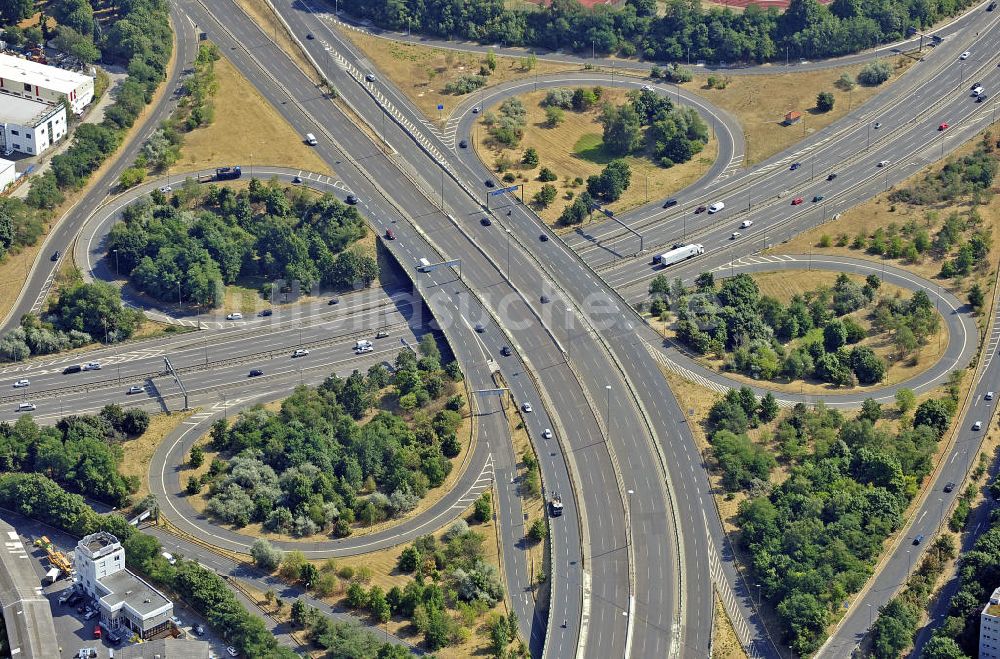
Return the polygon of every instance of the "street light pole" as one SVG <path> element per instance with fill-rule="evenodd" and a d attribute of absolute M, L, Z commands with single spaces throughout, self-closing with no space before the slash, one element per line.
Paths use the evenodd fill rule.
<path fill-rule="evenodd" d="M 511 233 L 510 229 L 506 229 L 507 242 L 506 257 L 506 277 L 509 285 L 510 283 L 510 239 Z"/>
<path fill-rule="evenodd" d="M 611 427 L 610 407 L 611 401 L 611 393 L 612 389 L 611 385 L 606 385 L 607 401 L 607 406 L 606 421 L 608 432 L 608 437 L 610 437 Z"/>
<path fill-rule="evenodd" d="M 119 274 L 119 261 L 118 254 L 119 250 L 118 249 L 114 249 L 113 251 L 115 255 L 116 271 L 116 278 Z"/>

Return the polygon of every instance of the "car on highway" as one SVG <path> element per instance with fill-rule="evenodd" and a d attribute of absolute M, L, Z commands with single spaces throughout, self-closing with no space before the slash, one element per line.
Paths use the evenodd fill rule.
<path fill-rule="evenodd" d="M 463 149 L 467 148 L 468 146 L 468 142 L 464 139 L 459 142 L 459 147 Z"/>
<path fill-rule="evenodd" d="M 308 40 L 312 40 L 314 39 L 314 35 L 311 33 L 307 33 L 306 38 Z"/>
<path fill-rule="evenodd" d="M 743 220 L 740 226 L 741 230 L 742 229 L 748 228 L 754 224 L 753 220 Z"/>
<path fill-rule="evenodd" d="M 879 162 L 877 166 L 881 168 L 886 166 L 890 164 L 890 160 L 883 160 Z"/>
<path fill-rule="evenodd" d="M 812 199 L 812 203 L 817 203 L 825 199 L 824 195 L 815 195 Z"/>
<path fill-rule="evenodd" d="M 358 198 L 353 194 L 348 194 L 345 199 L 345 202 L 350 205 L 356 205 L 358 202 Z"/>
<path fill-rule="evenodd" d="M 988 391 L 984 396 L 984 400 L 991 401 L 994 399 L 994 392 L 992 391 Z"/>
<path fill-rule="evenodd" d="M 725 208 L 725 203 L 720 201 L 721 202 L 716 202 L 712 204 L 708 207 L 708 213 L 713 214 L 717 213 L 721 211 Z"/>
<path fill-rule="evenodd" d="M 471 110 L 473 114 L 477 114 L 480 112 L 480 108 L 478 106 L 474 106 Z"/>
<path fill-rule="evenodd" d="M 21 388 L 30 386 L 30 381 L 26 379 L 20 379 L 13 383 L 13 388 Z"/>
<path fill-rule="evenodd" d="M 257 313 L 258 318 L 259 317 L 269 317 L 273 315 L 273 310 L 271 309 L 264 309 Z"/>
<path fill-rule="evenodd" d="M 80 365 L 69 365 L 62 370 L 63 374 L 69 374 L 81 372 L 82 368 Z"/>
<path fill-rule="evenodd" d="M 101 363 L 94 361 L 92 362 L 87 362 L 82 366 L 82 370 L 85 371 L 101 370 Z"/>
<path fill-rule="evenodd" d="M 292 182 L 294 184 L 301 184 L 303 179 L 299 176 L 297 175 L 293 177 Z"/>
<path fill-rule="evenodd" d="M 924 539 L 924 535 L 922 534 L 918 534 L 918 535 L 914 537 L 912 544 L 915 545 L 920 545 Z"/>
<path fill-rule="evenodd" d="M 706 206 L 699 206 L 695 209 L 694 214 L 699 214 L 704 212 L 708 209 L 707 208 Z"/>
<path fill-rule="evenodd" d="M 990 3 L 987 7 L 986 11 L 987 11 L 991 12 L 995 10 L 997 6 L 997 1 L 996 3 L 995 1 Z"/>
<path fill-rule="evenodd" d="M 969 51 L 965 51 L 960 55 L 959 59 L 961 60 L 965 60 L 969 58 L 971 54 L 971 52 Z"/>
<path fill-rule="evenodd" d="M 976 97 L 983 95 L 984 89 L 982 86 L 977 86 L 972 89 L 970 95 Z"/>
<path fill-rule="evenodd" d="M 365 79 L 368 82 L 375 82 L 376 78 L 374 74 L 370 73 L 366 74 Z"/>
<path fill-rule="evenodd" d="M 19 403 L 16 410 L 17 412 L 36 411 L 36 406 L 32 403 Z"/>
<path fill-rule="evenodd" d="M 943 131 L 948 129 L 949 128 L 949 124 L 945 122 L 943 122 L 938 126 L 938 131 Z"/>
<path fill-rule="evenodd" d="M 800 168 L 802 163 L 798 162 L 794 162 L 796 163 L 792 163 L 790 167 L 790 171 L 794 171 Z"/>
<path fill-rule="evenodd" d="M 389 334 L 388 330 L 384 329 L 381 329 L 376 332 L 375 337 L 377 339 L 386 338 L 390 335 Z"/>
<path fill-rule="evenodd" d="M 678 201 L 676 198 L 670 198 L 665 201 L 662 207 L 663 209 L 669 208 L 675 205 L 677 205 Z"/>
<path fill-rule="evenodd" d="M 741 232 L 733 232 L 730 237 L 731 240 L 735 240 L 741 236 Z"/>
<path fill-rule="evenodd" d="M 50 260 L 54 262 L 59 260 L 60 256 L 61 256 L 61 252 L 57 250 L 57 251 L 54 252 L 50 258 Z"/>
<path fill-rule="evenodd" d="M 256 368 L 250 370 L 248 377 L 258 377 L 263 375 L 264 373 L 262 369 L 256 369 Z"/>
<path fill-rule="evenodd" d="M 485 216 L 483 216 L 480 220 L 480 224 L 487 227 L 492 225 L 492 221 L 489 217 Z"/>
<path fill-rule="evenodd" d="M 982 429 L 982 421 L 976 421 L 972 426 L 972 430 L 974 431 L 978 431 Z"/>
<path fill-rule="evenodd" d="M 307 356 L 309 353 L 309 349 L 297 349 L 291 354 L 292 358 Z"/>
<path fill-rule="evenodd" d="M 354 347 L 355 354 L 362 354 L 374 351 L 374 347 L 371 341 L 362 339 L 357 341 Z"/>
<path fill-rule="evenodd" d="M 226 319 L 230 321 L 237 320 L 241 320 L 244 318 L 243 317 L 242 313 L 238 312 L 234 312 L 227 315 Z"/>
<path fill-rule="evenodd" d="M 949 493 L 953 491 L 956 487 L 956 483 L 951 481 L 950 481 L 944 486 L 943 490 L 945 493 Z"/>
<path fill-rule="evenodd" d="M 984 93 L 980 94 L 976 97 L 976 102 L 979 103 L 987 99 L 987 95 Z"/>
<path fill-rule="evenodd" d="M 491 188 L 495 187 L 495 182 L 491 179 L 486 179 L 485 181 L 484 179 L 484 184 L 487 188 Z"/>
<path fill-rule="evenodd" d="M 387 228 L 384 233 L 384 238 L 387 240 L 395 240 L 396 237 L 394 232 L 392 228 Z"/>
<path fill-rule="evenodd" d="M 475 326 L 475 331 L 478 333 L 484 333 L 485 331 L 485 326 L 481 323 L 477 323 Z"/>
<path fill-rule="evenodd" d="M 166 185 L 159 188 L 159 191 L 164 194 L 168 194 L 168 193 L 172 192 L 172 188 L 170 185 Z"/>
<path fill-rule="evenodd" d="M 512 352 L 509 346 L 505 345 L 501 347 L 500 352 L 501 355 L 506 357 L 511 355 L 513 353 Z"/>
<path fill-rule="evenodd" d="M 873 125 L 874 128 L 876 129 L 880 129 L 882 125 L 883 124 L 879 121 L 876 121 Z"/>
<path fill-rule="evenodd" d="M 791 205 L 793 205 L 793 206 L 802 204 L 804 200 L 802 197 L 796 197 L 791 201 Z"/>
<path fill-rule="evenodd" d="M 542 242 L 547 242 L 549 239 L 548 235 L 543 233 L 539 235 L 539 240 Z"/>
<path fill-rule="evenodd" d="M 542 304 L 546 304 L 550 302 L 550 300 L 549 296 L 543 294 L 543 295 L 540 296 L 540 301 Z"/>
<path fill-rule="evenodd" d="M 838 174 L 836 173 L 830 173 L 827 177 L 826 181 L 832 181 L 837 178 Z"/>
<path fill-rule="evenodd" d="M 328 306 L 331 306 L 339 304 L 340 300 L 336 297 L 332 298 L 328 301 Z"/>
<path fill-rule="evenodd" d="M 523 412 L 528 413 L 532 413 L 533 409 L 530 403 L 526 402 L 522 404 L 521 408 Z"/>
<path fill-rule="evenodd" d="M 140 394 L 144 392 L 144 387 L 139 385 L 134 385 L 129 387 L 127 391 L 127 395 Z"/>
<path fill-rule="evenodd" d="M 551 430 L 552 429 L 546 428 L 542 431 L 542 437 L 545 439 L 551 439 L 553 435 L 553 434 Z"/>

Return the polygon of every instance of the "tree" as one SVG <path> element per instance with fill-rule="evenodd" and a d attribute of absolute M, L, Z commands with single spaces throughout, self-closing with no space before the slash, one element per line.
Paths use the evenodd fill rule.
<path fill-rule="evenodd" d="M 916 397 L 912 389 L 902 388 L 895 393 L 895 398 L 897 409 L 900 414 L 905 414 L 914 408 Z"/>
<path fill-rule="evenodd" d="M 473 516 L 475 520 L 480 523 L 484 523 L 490 520 L 492 516 L 492 509 L 491 496 L 489 491 L 484 491 L 476 500 L 474 504 Z"/>
<path fill-rule="evenodd" d="M 626 161 L 617 159 L 610 162 L 604 169 L 600 175 L 593 175 L 588 178 L 587 185 L 587 192 L 592 196 L 601 198 L 606 202 L 612 202 L 618 200 L 622 193 L 630 186 L 631 170 Z"/>
<path fill-rule="evenodd" d="M 549 182 L 556 181 L 558 177 L 552 170 L 547 167 L 542 167 L 540 171 L 538 176 L 538 180 L 542 182 Z"/>
<path fill-rule="evenodd" d="M 839 348 L 847 343 L 847 333 L 845 328 L 843 322 L 838 319 L 833 319 L 824 328 L 823 336 L 824 340 L 824 347 L 827 353 L 833 353 Z"/>
<path fill-rule="evenodd" d="M 850 356 L 851 368 L 857 378 L 859 383 L 864 384 L 873 384 L 881 381 L 885 376 L 886 370 L 886 366 L 883 360 L 877 356 L 871 348 L 867 346 L 857 346 L 851 351 Z"/>
<path fill-rule="evenodd" d="M 509 628 L 506 619 L 501 617 L 496 619 L 490 627 L 491 651 L 493 656 L 502 659 L 506 656 L 506 649 L 510 642 Z"/>
<path fill-rule="evenodd" d="M 925 645 L 921 654 L 922 659 L 968 659 L 968 657 L 962 650 L 954 639 L 941 636 L 933 636 Z"/>
<path fill-rule="evenodd" d="M 545 108 L 545 114 L 546 118 L 545 125 L 549 128 L 554 128 L 561 124 L 564 121 L 565 115 L 563 108 L 557 106 L 551 105 Z"/>
<path fill-rule="evenodd" d="M 539 162 L 539 158 L 537 150 L 533 147 L 528 147 L 524 152 L 521 160 L 522 164 L 530 168 L 538 167 Z"/>
<path fill-rule="evenodd" d="M 779 407 L 775 397 L 769 390 L 762 399 L 761 397 L 759 416 L 762 422 L 767 423 L 777 418 L 779 411 Z"/>
<path fill-rule="evenodd" d="M 555 199 L 557 195 L 557 189 L 551 184 L 548 183 L 543 185 L 539 191 L 533 196 L 533 202 L 540 207 L 544 208 L 550 205 Z"/>
<path fill-rule="evenodd" d="M 201 445 L 193 445 L 190 451 L 188 463 L 193 470 L 198 468 L 204 463 L 204 450 Z"/>
<path fill-rule="evenodd" d="M 935 399 L 930 399 L 922 402 L 916 409 L 913 422 L 914 426 L 925 425 L 931 428 L 934 432 L 937 438 L 941 437 L 947 429 L 950 422 L 951 413 L 948 407 L 943 400 Z"/>
<path fill-rule="evenodd" d="M 66 331 L 74 330 L 86 332 L 92 336 L 113 343 L 129 338 L 138 327 L 142 317 L 142 312 L 125 307 L 122 303 L 120 292 L 114 285 L 104 282 L 82 283 L 61 291 L 53 309 L 57 326 Z"/>
<path fill-rule="evenodd" d="M 891 76 L 892 71 L 888 63 L 881 61 L 876 61 L 865 65 L 859 73 L 857 77 L 857 82 L 865 86 L 877 86 L 889 80 Z"/>
<path fill-rule="evenodd" d="M 547 535 L 547 529 L 545 521 L 543 518 L 538 518 L 531 523 L 527 536 L 534 543 L 540 542 Z"/>
<path fill-rule="evenodd" d="M 624 156 L 638 149 L 642 142 L 642 125 L 640 116 L 632 105 L 617 106 L 607 105 L 602 114 L 601 121 L 603 125 L 603 143 L 608 152 L 616 156 Z"/>
<path fill-rule="evenodd" d="M 877 421 L 882 417 L 881 405 L 875 400 L 871 398 L 866 398 L 863 402 L 859 418 L 865 419 L 874 424 Z"/>
<path fill-rule="evenodd" d="M 255 565 L 269 572 L 277 568 L 282 561 L 284 553 L 280 549 L 275 547 L 266 539 L 260 538 L 252 543 L 250 550 L 251 557 L 253 558 Z"/>
<path fill-rule="evenodd" d="M 379 586 L 375 585 L 370 590 L 368 594 L 368 607 L 371 613 L 376 620 L 381 623 L 388 622 L 391 616 L 391 611 L 385 593 Z"/>
<path fill-rule="evenodd" d="M 985 294 L 982 288 L 978 282 L 975 282 L 971 287 L 968 294 L 969 303 L 972 308 L 977 311 L 981 309 L 985 300 Z"/>
<path fill-rule="evenodd" d="M 835 98 L 832 92 L 827 91 L 823 91 L 818 94 L 816 105 L 817 110 L 821 112 L 829 112 L 834 108 L 835 102 Z"/>
<path fill-rule="evenodd" d="M 188 495 L 193 496 L 197 494 L 201 491 L 202 487 L 201 480 L 197 477 L 193 476 L 189 476 L 187 482 L 185 490 Z"/>
<path fill-rule="evenodd" d="M 81 33 L 69 26 L 61 25 L 58 29 L 56 37 L 53 41 L 53 46 L 59 50 L 67 53 L 86 64 L 90 64 L 98 60 L 101 54 L 90 36 Z"/>

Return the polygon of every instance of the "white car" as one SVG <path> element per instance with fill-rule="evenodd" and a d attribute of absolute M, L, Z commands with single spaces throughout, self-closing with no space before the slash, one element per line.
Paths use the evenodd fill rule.
<path fill-rule="evenodd" d="M 21 388 L 30 386 L 30 381 L 26 379 L 18 379 L 13 385 L 14 388 Z"/>
<path fill-rule="evenodd" d="M 989 391 L 984 395 L 984 400 L 991 401 L 994 399 L 994 393 L 993 391 Z"/>
<path fill-rule="evenodd" d="M 166 194 L 172 192 L 172 188 L 170 185 L 166 185 L 159 188 L 159 192 Z"/>
<path fill-rule="evenodd" d="M 140 394 L 145 391 L 144 387 L 139 385 L 134 385 L 129 387 L 127 391 L 127 395 Z"/>
<path fill-rule="evenodd" d="M 294 358 L 299 357 L 306 356 L 310 353 L 308 349 L 296 349 L 292 354 L 293 359 Z"/>
<path fill-rule="evenodd" d="M 641 91 L 653 91 L 653 88 L 649 85 L 643 85 L 641 89 L 643 90 Z"/>
<path fill-rule="evenodd" d="M 881 168 L 886 166 L 890 164 L 890 160 L 883 160 L 879 162 L 877 166 Z"/>
<path fill-rule="evenodd" d="M 243 317 L 242 313 L 238 312 L 234 312 L 227 315 L 226 319 L 231 321 L 236 320 L 241 320 L 244 318 Z"/>
<path fill-rule="evenodd" d="M 176 564 L 176 559 L 171 553 L 167 552 L 162 552 L 161 555 L 170 565 Z"/>
<path fill-rule="evenodd" d="M 753 225 L 753 220 L 744 220 L 739 227 L 743 229 L 748 228 Z"/>
<path fill-rule="evenodd" d="M 32 403 L 19 403 L 17 408 L 17 412 L 36 411 L 36 406 Z"/>
<path fill-rule="evenodd" d="M 982 423 L 981 421 L 977 421 L 972 425 L 972 430 L 977 431 L 981 430 L 982 428 Z"/>
<path fill-rule="evenodd" d="M 545 439 L 551 439 L 553 435 L 551 429 L 547 428 L 545 428 L 542 433 L 542 437 Z"/>
<path fill-rule="evenodd" d="M 959 59 L 961 60 L 965 60 L 969 58 L 971 54 L 970 51 L 966 51 L 961 54 Z"/>
<path fill-rule="evenodd" d="M 526 402 L 522 406 L 522 411 L 526 413 L 530 413 L 532 412 L 532 408 L 531 404 Z"/>
<path fill-rule="evenodd" d="M 88 362 L 82 366 L 82 370 L 86 371 L 97 370 L 101 370 L 101 364 L 98 362 Z"/>
<path fill-rule="evenodd" d="M 229 645 L 226 649 L 227 654 L 232 657 L 237 657 L 239 654 L 235 647 Z"/>
<path fill-rule="evenodd" d="M 738 238 L 742 235 L 740 232 L 733 232 L 731 235 L 730 239 L 732 240 L 736 240 Z"/>

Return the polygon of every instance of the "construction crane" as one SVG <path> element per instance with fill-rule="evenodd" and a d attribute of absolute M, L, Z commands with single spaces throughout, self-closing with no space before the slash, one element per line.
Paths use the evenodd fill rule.
<path fill-rule="evenodd" d="M 63 572 L 67 576 L 71 574 L 72 570 L 72 564 L 66 555 L 62 552 L 58 550 L 46 536 L 42 536 L 34 541 L 34 545 L 44 549 L 51 564 Z"/>

